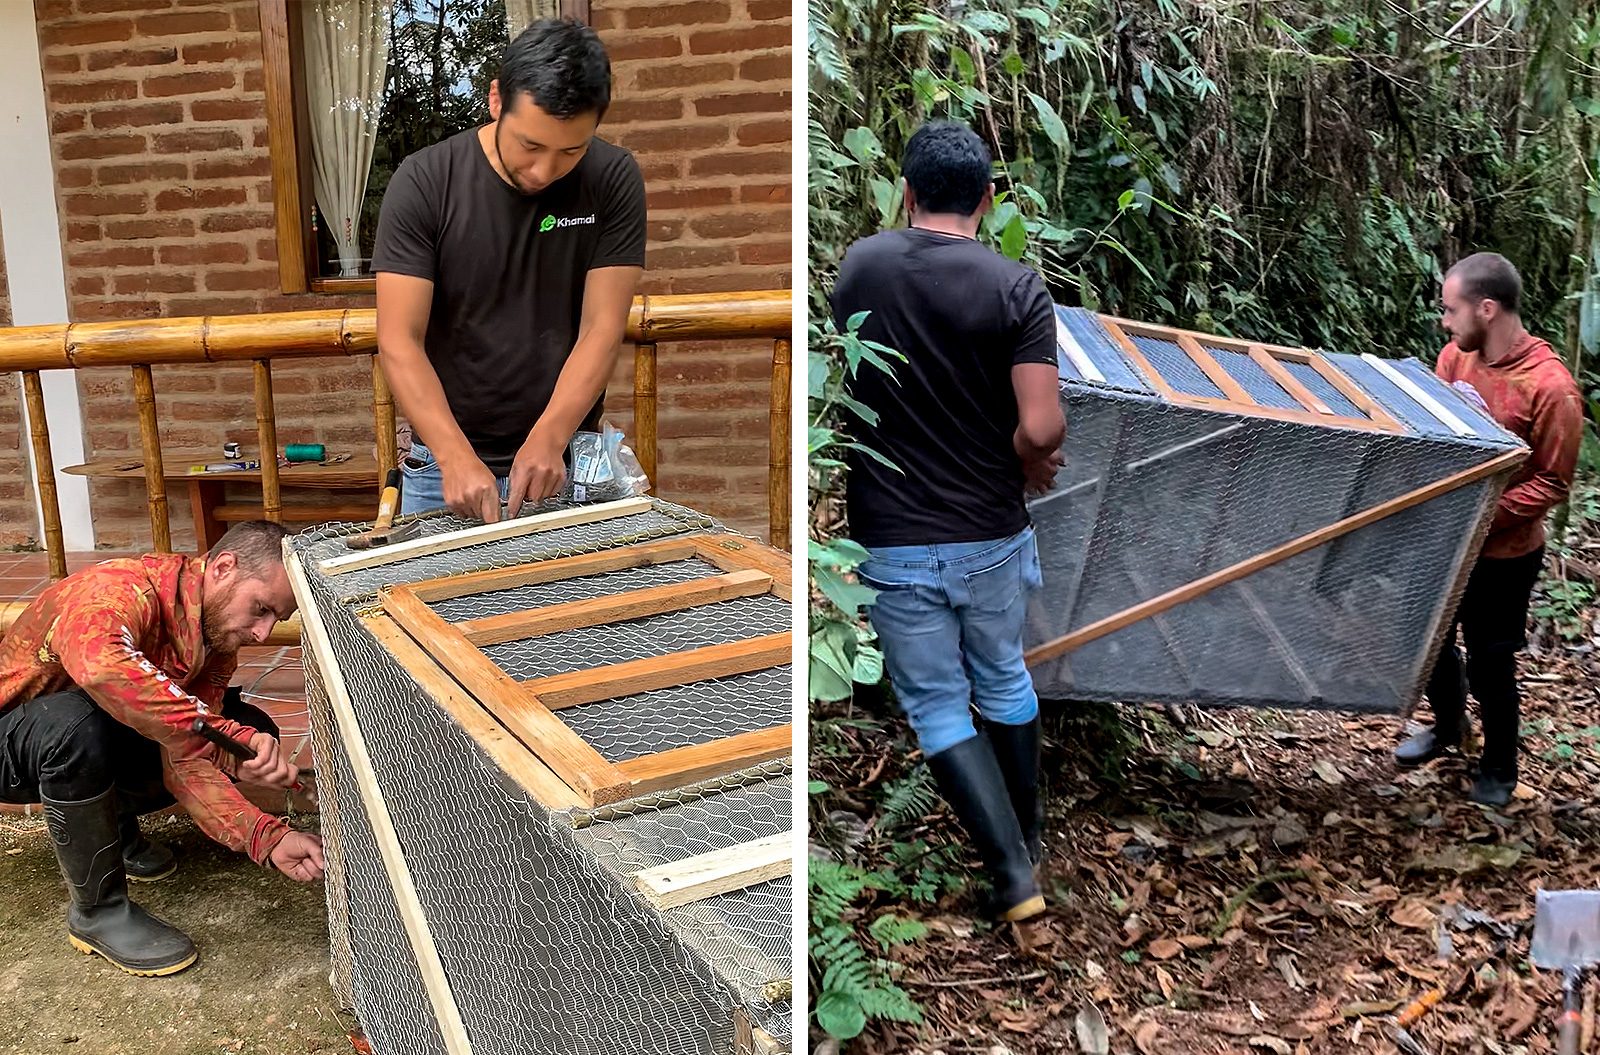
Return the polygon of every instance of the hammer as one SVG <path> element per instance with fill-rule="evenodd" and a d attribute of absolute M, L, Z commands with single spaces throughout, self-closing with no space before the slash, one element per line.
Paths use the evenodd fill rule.
<path fill-rule="evenodd" d="M 347 546 L 353 549 L 369 549 L 397 543 L 418 534 L 421 527 L 420 521 L 414 520 L 399 528 L 393 527 L 393 521 L 398 507 L 400 474 L 397 468 L 389 470 L 381 498 L 377 517 L 373 528 L 368 532 L 345 537 Z"/>
<path fill-rule="evenodd" d="M 213 727 L 201 717 L 196 717 L 191 726 L 191 731 L 221 748 L 242 761 L 249 761 L 255 759 L 258 753 L 248 745 L 233 738 Z M 297 781 L 289 787 L 293 790 L 303 790 L 303 784 Z"/>

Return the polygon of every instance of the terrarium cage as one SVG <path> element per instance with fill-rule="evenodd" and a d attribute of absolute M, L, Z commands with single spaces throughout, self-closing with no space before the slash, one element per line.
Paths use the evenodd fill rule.
<path fill-rule="evenodd" d="M 1524 445 L 1420 362 L 1287 348 L 1133 322 L 1057 306 L 1059 393 L 1068 424 L 1063 466 L 1051 491 L 1030 501 L 1046 586 L 1031 598 L 1025 641 L 1036 687 L 1046 699 L 1169 702 L 1407 714 L 1415 707 L 1503 488 L 1528 453 Z"/>
<path fill-rule="evenodd" d="M 447 513 L 424 515 L 421 536 L 383 549 L 352 552 L 342 538 L 360 526 L 319 528 L 286 540 L 287 564 L 303 618 L 307 691 L 322 800 L 335 989 L 383 1055 L 677 1055 L 788 1052 L 792 934 L 790 771 L 791 634 L 789 557 L 677 505 L 634 497 L 471 527 Z"/>

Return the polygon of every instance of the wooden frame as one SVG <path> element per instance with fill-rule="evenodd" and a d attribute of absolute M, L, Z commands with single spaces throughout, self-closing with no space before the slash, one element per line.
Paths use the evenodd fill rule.
<path fill-rule="evenodd" d="M 1379 432 L 1404 432 L 1404 426 L 1318 353 L 1143 323 L 1102 315 L 1100 322 L 1141 374 L 1164 399 L 1175 404 L 1304 424 L 1332 425 Z M 1132 337 L 1141 337 L 1174 343 L 1223 394 L 1223 398 L 1196 395 L 1176 390 L 1139 349 Z M 1301 407 L 1294 409 L 1260 405 L 1207 348 L 1244 354 L 1264 370 Z M 1315 395 L 1282 364 L 1287 362 L 1307 365 L 1361 412 L 1360 418 L 1336 412 L 1324 401 Z"/>
<path fill-rule="evenodd" d="M 788 723 L 611 764 L 554 713 L 561 709 L 626 695 L 790 664 L 793 635 L 780 633 L 518 682 L 484 654 L 479 646 L 622 621 L 763 593 L 790 599 L 789 566 L 783 554 L 742 540 L 713 534 L 692 534 L 592 553 L 386 587 L 379 593 L 383 613 L 365 619 L 375 636 L 461 723 L 497 761 L 524 752 L 531 758 L 506 767 L 530 793 L 551 808 L 601 805 L 730 773 L 792 753 L 792 729 Z M 428 607 L 430 602 L 693 558 L 715 565 L 722 573 L 664 587 L 653 587 L 452 623 Z"/>

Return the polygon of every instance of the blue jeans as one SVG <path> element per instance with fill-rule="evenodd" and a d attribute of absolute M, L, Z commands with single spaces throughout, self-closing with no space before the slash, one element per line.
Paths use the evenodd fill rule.
<path fill-rule="evenodd" d="M 442 486 L 442 472 L 430 450 L 414 438 L 409 456 L 399 459 L 403 479 L 399 514 L 406 515 L 446 508 Z M 509 477 L 498 477 L 500 500 L 505 503 L 509 494 Z M 412 467 L 411 460 L 422 463 L 420 467 Z"/>
<path fill-rule="evenodd" d="M 869 548 L 870 558 L 856 569 L 863 582 L 881 592 L 867 613 L 878 636 L 892 685 L 927 757 L 976 736 L 971 710 L 973 703 L 986 721 L 1014 726 L 1030 722 L 1038 713 L 1038 700 L 1023 658 L 1022 637 L 1028 591 L 1043 585 L 1034 533 L 1031 527 L 1009 538 L 976 542 Z"/>

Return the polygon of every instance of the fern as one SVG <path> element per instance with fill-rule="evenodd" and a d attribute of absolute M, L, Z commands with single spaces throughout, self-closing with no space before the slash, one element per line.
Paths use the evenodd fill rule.
<path fill-rule="evenodd" d="M 879 828 L 889 831 L 925 817 L 936 809 L 937 795 L 928 766 L 920 764 L 905 777 L 889 784 L 880 804 L 882 819 Z"/>

